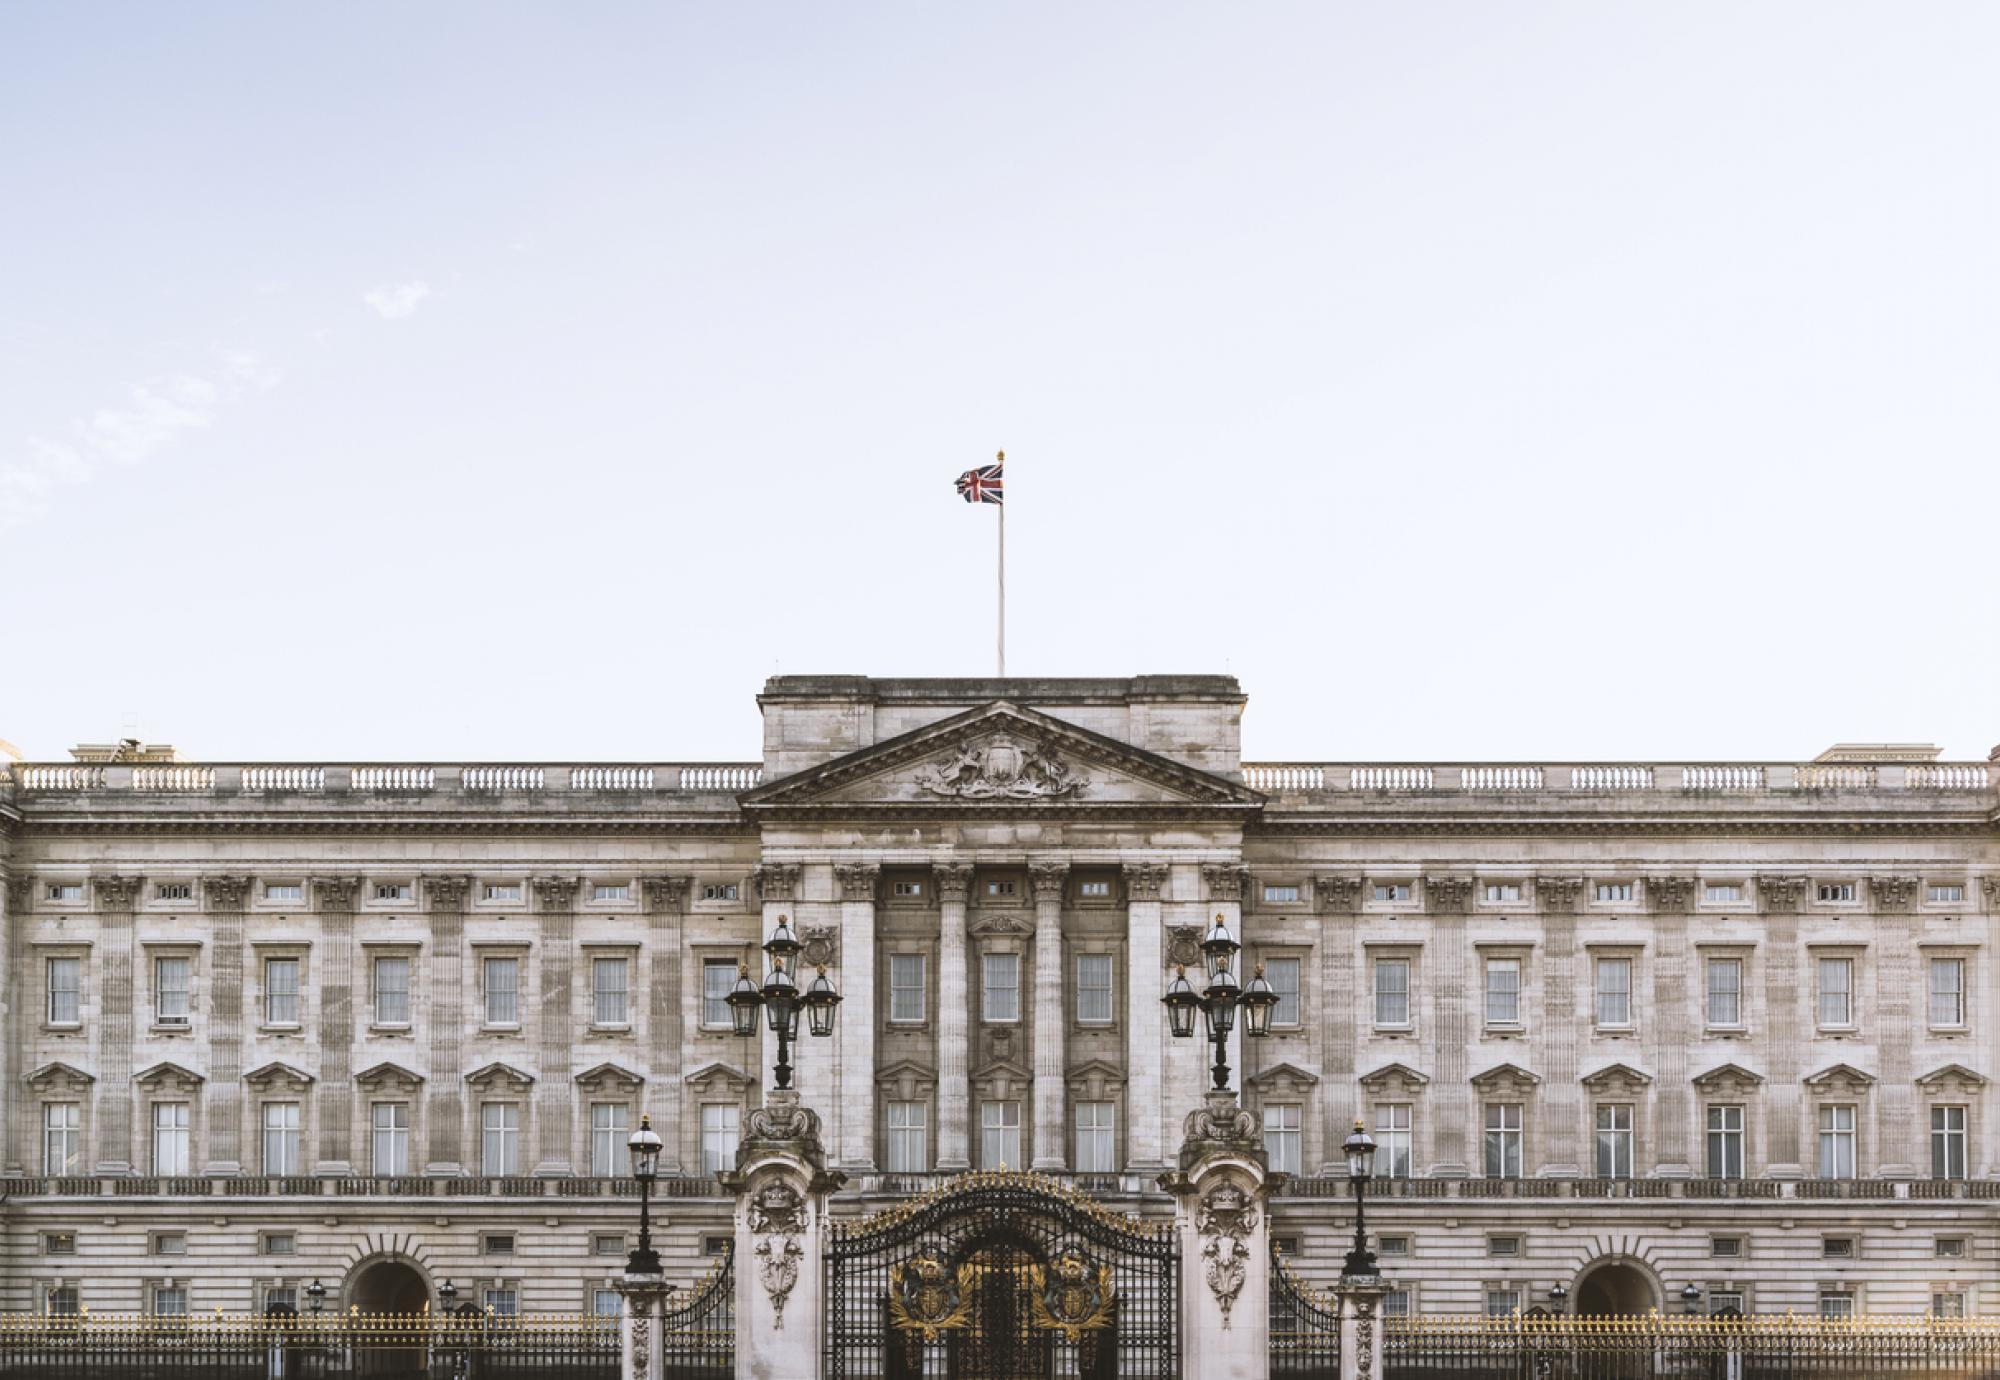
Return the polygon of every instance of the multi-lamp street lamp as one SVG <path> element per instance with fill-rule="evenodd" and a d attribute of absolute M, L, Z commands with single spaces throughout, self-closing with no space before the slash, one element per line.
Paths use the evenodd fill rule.
<path fill-rule="evenodd" d="M 1230 965 L 1241 947 L 1233 938 L 1220 914 L 1200 943 L 1207 971 L 1206 989 L 1197 994 L 1187 977 L 1184 965 L 1179 966 L 1162 999 L 1168 1009 L 1171 1034 L 1178 1039 L 1193 1036 L 1195 1013 L 1201 1012 L 1208 1038 L 1214 1045 L 1213 1081 L 1216 1092 L 1229 1091 L 1227 1040 L 1234 1027 L 1237 1007 L 1243 1007 L 1245 1034 L 1257 1039 L 1269 1035 L 1272 1010 L 1281 1000 L 1258 966 L 1248 987 L 1239 986 Z"/>

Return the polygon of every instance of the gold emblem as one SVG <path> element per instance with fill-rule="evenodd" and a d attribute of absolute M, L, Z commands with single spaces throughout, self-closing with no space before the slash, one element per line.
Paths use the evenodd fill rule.
<path fill-rule="evenodd" d="M 1083 1332 L 1107 1329 L 1112 1324 L 1114 1291 L 1112 1267 L 1103 1263 L 1093 1268 L 1089 1262 L 1071 1253 L 1058 1257 L 1047 1270 L 1039 1265 L 1031 1268 L 1031 1319 L 1036 1329 L 1062 1332 L 1068 1342 L 1075 1344 Z"/>
<path fill-rule="evenodd" d="M 889 1305 L 891 1326 L 897 1330 L 922 1332 L 924 1342 L 935 1342 L 943 1332 L 970 1328 L 973 1322 L 973 1297 L 976 1291 L 976 1267 L 969 1263 L 961 1266 L 955 1278 L 948 1273 L 944 1264 L 933 1257 L 919 1256 L 907 1264 L 890 1267 Z"/>

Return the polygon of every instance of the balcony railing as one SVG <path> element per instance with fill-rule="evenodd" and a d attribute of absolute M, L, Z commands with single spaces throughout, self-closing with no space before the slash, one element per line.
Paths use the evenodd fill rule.
<path fill-rule="evenodd" d="M 759 763 L 575 764 L 493 763 L 459 764 L 323 764 L 301 763 L 218 764 L 87 764 L 15 763 L 1 779 L 26 796 L 127 793 L 151 796 L 215 795 L 416 798 L 463 792 L 489 796 L 612 794 L 627 797 L 649 795 L 732 794 L 761 785 L 763 773 Z"/>
<path fill-rule="evenodd" d="M 1501 763 L 1429 764 L 1276 762 L 1243 764 L 1243 779 L 1249 787 L 1275 796 L 1428 795 L 1640 795 L 1751 796 L 1796 793 L 1989 794 L 2000 788 L 2000 760 L 1985 762 L 1865 763 Z"/>

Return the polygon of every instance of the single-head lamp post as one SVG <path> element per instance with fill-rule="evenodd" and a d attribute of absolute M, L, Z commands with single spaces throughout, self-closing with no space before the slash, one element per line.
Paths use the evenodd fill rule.
<path fill-rule="evenodd" d="M 1356 1205 L 1356 1224 L 1354 1246 L 1347 1254 L 1342 1273 L 1343 1277 L 1374 1276 L 1378 1271 L 1375 1255 L 1368 1249 L 1365 1226 L 1365 1188 L 1371 1174 L 1376 1145 L 1366 1131 L 1362 1122 L 1357 1119 L 1352 1133 L 1343 1144 L 1350 1181 L 1353 1186 Z"/>
<path fill-rule="evenodd" d="M 640 1126 L 627 1141 L 634 1176 L 638 1183 L 640 1200 L 640 1220 L 638 1244 L 628 1257 L 628 1274 L 659 1274 L 662 1270 L 661 1258 L 653 1248 L 650 1235 L 649 1198 L 652 1184 L 657 1175 L 658 1162 L 663 1146 L 662 1138 L 650 1127 L 650 1114 L 644 1114 Z"/>

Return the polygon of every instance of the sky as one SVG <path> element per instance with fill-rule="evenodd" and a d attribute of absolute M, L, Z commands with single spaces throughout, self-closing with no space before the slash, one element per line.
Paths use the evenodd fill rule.
<path fill-rule="evenodd" d="M 1983 758 L 2000 737 L 1994 512 L 2000 509 L 2000 5 L 1973 3 L 884 4 L 30 4 L 0 7 L 0 735 L 37 761 L 129 733 L 208 760 L 741 760 L 758 755 L 757 690 L 771 673 L 992 674 L 996 514 L 953 495 L 956 475 L 1007 451 L 1008 670 L 1019 676 L 1231 672 L 1248 692 L 1244 748 L 1252 760 L 1801 760 L 1837 741 L 1935 741 L 1953 758 Z"/>

